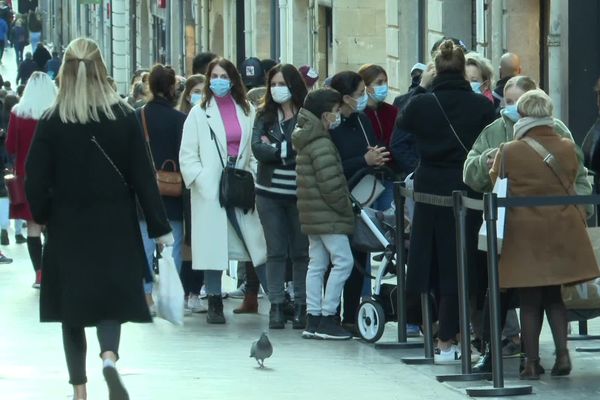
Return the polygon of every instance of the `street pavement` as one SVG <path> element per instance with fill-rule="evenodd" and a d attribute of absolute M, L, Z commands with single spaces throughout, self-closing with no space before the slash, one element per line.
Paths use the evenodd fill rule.
<path fill-rule="evenodd" d="M 206 325 L 205 315 L 198 314 L 186 317 L 184 327 L 177 327 L 157 318 L 153 324 L 128 324 L 124 326 L 118 367 L 133 399 L 163 400 L 168 399 L 216 400 L 221 399 L 303 399 L 347 400 L 359 398 L 401 400 L 424 399 L 465 399 L 463 388 L 486 383 L 456 384 L 439 384 L 434 377 L 438 374 L 459 373 L 460 366 L 407 366 L 400 361 L 403 356 L 421 356 L 421 350 L 377 350 L 372 345 L 356 340 L 341 342 L 302 340 L 299 332 L 290 329 L 268 332 L 274 347 L 274 356 L 266 361 L 267 368 L 259 369 L 254 359 L 249 358 L 250 344 L 264 331 L 268 331 L 268 300 L 261 299 L 259 315 L 233 315 L 232 310 L 241 300 L 226 299 L 225 304 L 226 326 Z M 25 245 L 12 244 L 1 249 L 14 260 L 13 264 L 0 266 L 0 399 L 15 400 L 70 399 L 71 393 L 65 365 L 59 324 L 39 324 L 38 315 L 39 291 L 31 288 L 34 276 Z M 553 379 L 546 375 L 534 385 L 534 391 L 540 399 L 583 399 L 600 398 L 599 382 L 600 373 L 599 358 L 593 353 L 573 353 L 574 371 L 570 378 Z M 98 356 L 99 350 L 93 329 L 88 329 L 88 382 L 89 399 L 107 399 Z M 542 362 L 548 371 L 552 365 L 552 344 L 548 329 L 544 328 Z M 507 385 L 517 384 L 517 359 L 505 363 Z M 394 340 L 395 324 L 389 322 L 382 342 Z M 233 288 L 234 280 L 224 277 L 225 288 Z M 591 332 L 600 332 L 600 325 L 594 321 L 590 327 Z"/>

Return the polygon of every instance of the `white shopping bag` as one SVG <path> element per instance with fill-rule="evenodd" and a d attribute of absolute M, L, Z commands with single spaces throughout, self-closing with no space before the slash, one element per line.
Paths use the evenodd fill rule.
<path fill-rule="evenodd" d="M 498 207 L 498 217 L 496 227 L 498 255 L 501 253 L 505 230 L 506 218 L 506 208 L 502 207 Z M 499 198 L 506 198 L 508 193 L 508 178 L 498 178 L 495 183 L 493 191 Z M 484 221 L 479 231 L 478 240 L 478 250 L 487 251 L 487 226 L 486 221 Z"/>
<path fill-rule="evenodd" d="M 172 247 L 165 247 L 159 260 L 159 278 L 158 289 L 157 312 L 158 316 L 176 325 L 183 325 L 184 313 L 184 290 L 172 256 Z"/>

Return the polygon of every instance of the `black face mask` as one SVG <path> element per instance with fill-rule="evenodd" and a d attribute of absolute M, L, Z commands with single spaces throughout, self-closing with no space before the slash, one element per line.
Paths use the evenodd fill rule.
<path fill-rule="evenodd" d="M 418 73 L 413 76 L 412 77 L 411 85 L 410 85 L 409 89 L 411 89 L 411 90 L 419 86 L 421 82 L 421 79 L 422 73 Z"/>

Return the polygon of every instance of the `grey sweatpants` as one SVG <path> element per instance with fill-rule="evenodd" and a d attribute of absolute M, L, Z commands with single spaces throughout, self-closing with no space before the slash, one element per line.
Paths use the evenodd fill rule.
<path fill-rule="evenodd" d="M 306 278 L 307 314 L 329 316 L 335 315 L 340 302 L 341 295 L 344 285 L 352 270 L 354 263 L 348 236 L 339 234 L 331 234 L 327 235 L 309 235 L 309 264 Z M 323 289 L 324 277 L 330 263 L 333 264 L 323 296 Z"/>

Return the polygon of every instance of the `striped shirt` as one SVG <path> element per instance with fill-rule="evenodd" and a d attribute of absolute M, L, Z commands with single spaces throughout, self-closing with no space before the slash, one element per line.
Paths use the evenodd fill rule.
<path fill-rule="evenodd" d="M 283 160 L 287 158 L 287 153 L 288 143 L 284 140 L 281 144 L 281 153 L 282 165 L 274 169 L 270 187 L 268 187 L 256 184 L 256 193 L 266 197 L 282 199 L 295 200 L 297 187 L 296 180 L 297 176 L 295 168 L 295 162 L 288 162 L 288 164 L 283 164 Z M 289 128 L 288 125 L 290 121 L 286 121 L 282 123 L 282 130 L 284 131 Z"/>

